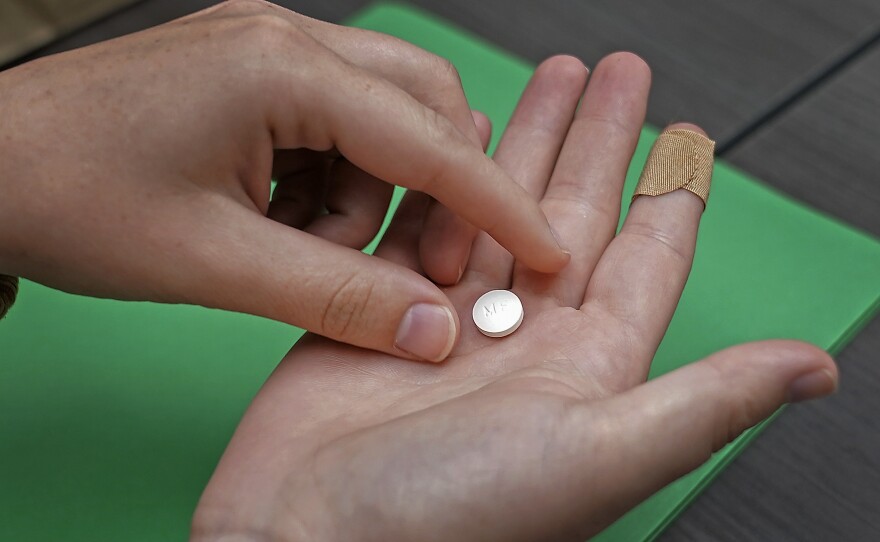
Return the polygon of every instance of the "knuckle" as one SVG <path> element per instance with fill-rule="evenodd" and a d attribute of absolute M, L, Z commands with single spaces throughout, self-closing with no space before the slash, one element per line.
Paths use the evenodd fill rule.
<path fill-rule="evenodd" d="M 238 11 L 235 16 L 223 18 L 215 22 L 217 39 L 227 54 L 222 57 L 227 64 L 246 65 L 247 69 L 239 70 L 239 79 L 253 83 L 248 88 L 254 91 L 254 86 L 258 87 L 260 92 L 264 92 L 266 86 L 273 88 L 284 87 L 289 84 L 292 68 L 290 50 L 299 51 L 311 55 L 316 55 L 320 52 L 314 47 L 315 42 L 308 34 L 275 10 L 256 8 L 233 8 Z M 234 0 L 248 4 L 263 4 L 257 0 Z"/>
<path fill-rule="evenodd" d="M 461 79 L 458 71 L 449 60 L 419 48 L 408 51 L 407 57 L 412 65 L 410 72 L 415 75 L 406 84 L 424 106 L 439 111 L 449 111 L 459 107 L 467 107 L 467 102 L 462 87 Z"/>
<path fill-rule="evenodd" d="M 723 418 L 726 422 L 718 424 L 712 445 L 712 452 L 716 452 L 735 439 L 759 420 L 764 417 L 761 406 L 761 402 L 753 397 L 749 396 L 737 400 L 729 399 L 726 406 L 727 411 Z"/>
<path fill-rule="evenodd" d="M 430 193 L 444 177 L 449 167 L 449 157 L 457 153 L 456 148 L 460 146 L 464 137 L 451 120 L 435 110 L 424 106 L 422 110 L 423 118 L 422 123 L 430 151 L 425 157 L 420 170 L 422 172 L 421 179 L 414 188 L 420 191 Z"/>
<path fill-rule="evenodd" d="M 433 140 L 439 145 L 445 145 L 451 142 L 457 142 L 463 137 L 461 133 L 451 120 L 441 113 L 433 109 L 425 107 L 423 108 L 425 119 L 425 124 Z"/>
<path fill-rule="evenodd" d="M 742 388 L 744 372 L 741 367 L 727 364 L 716 361 L 707 361 L 702 363 L 701 368 L 707 373 L 703 379 L 719 390 L 716 401 L 711 405 L 712 412 L 707 419 L 716 421 L 711 424 L 712 430 L 711 452 L 718 451 L 768 414 L 766 403 L 759 394 L 747 389 Z"/>
<path fill-rule="evenodd" d="M 443 57 L 435 56 L 436 60 L 438 77 L 445 86 L 459 88 L 461 87 L 461 79 L 459 71 L 451 61 Z"/>
<path fill-rule="evenodd" d="M 266 52 L 268 50 L 287 49 L 294 45 L 304 44 L 305 33 L 296 25 L 283 15 L 277 6 L 261 0 L 228 0 L 217 9 L 223 16 L 216 24 L 225 32 L 225 42 L 238 50 Z"/>
<path fill-rule="evenodd" d="M 249 30 L 247 37 L 259 46 L 263 46 L 274 47 L 283 46 L 291 41 L 300 37 L 301 32 L 298 28 L 282 17 L 269 12 L 260 12 L 246 18 L 246 24 Z"/>
<path fill-rule="evenodd" d="M 321 329 L 323 334 L 332 338 L 344 338 L 355 334 L 356 330 L 366 329 L 369 318 L 369 309 L 373 297 L 375 285 L 372 280 L 356 273 L 345 278 L 329 299 L 321 319 Z"/>
<path fill-rule="evenodd" d="M 453 63 L 447 59 L 427 52 L 430 58 L 428 62 L 434 67 L 428 70 L 429 77 L 423 78 L 419 99 L 425 106 L 438 112 L 446 118 L 451 123 L 441 122 L 439 127 L 444 130 L 441 135 L 449 136 L 447 129 L 449 124 L 459 130 L 469 131 L 473 125 L 470 109 L 464 92 L 460 75 Z"/>
<path fill-rule="evenodd" d="M 260 12 L 268 8 L 271 5 L 263 0 L 226 0 L 217 6 L 217 11 L 230 15 L 235 15 L 239 16 L 243 15 L 247 15 Z"/>
<path fill-rule="evenodd" d="M 436 69 L 439 93 L 439 99 L 450 104 L 458 103 L 467 106 L 467 102 L 464 95 L 461 77 L 459 72 L 452 62 L 447 59 L 440 57 L 436 57 L 436 63 L 438 67 Z"/>
<path fill-rule="evenodd" d="M 449 99 L 449 94 L 461 93 L 461 81 L 459 73 L 450 60 L 420 48 L 408 45 L 400 51 L 405 55 L 410 66 L 410 71 L 414 76 L 410 83 L 423 98 L 427 99 L 426 105 L 433 107 Z"/>
<path fill-rule="evenodd" d="M 681 237 L 672 231 L 652 223 L 642 221 L 640 222 L 633 222 L 626 226 L 623 234 L 656 248 L 673 261 L 688 266 L 693 257 L 693 248 Z"/>
<path fill-rule="evenodd" d="M 630 138 L 634 128 L 621 117 L 613 113 L 605 112 L 592 111 L 577 117 L 573 123 L 578 124 L 583 123 L 585 127 L 592 131 L 601 132 L 606 142 L 607 148 L 611 148 Z"/>

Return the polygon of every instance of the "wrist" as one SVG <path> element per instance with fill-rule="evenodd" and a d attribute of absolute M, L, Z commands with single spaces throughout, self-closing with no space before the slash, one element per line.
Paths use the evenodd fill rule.
<path fill-rule="evenodd" d="M 292 498 L 280 507 L 275 503 L 247 499 L 239 496 L 239 500 L 219 502 L 214 500 L 211 484 L 197 507 L 192 520 L 189 542 L 310 542 L 314 541 L 329 542 L 340 539 L 336 524 L 328 521 L 334 519 L 327 515 L 330 511 L 322 501 L 315 499 L 311 492 L 303 495 L 295 491 L 287 494 Z"/>
<path fill-rule="evenodd" d="M 308 542 L 314 540 L 327 540 L 323 538 L 314 537 L 300 526 L 287 521 L 282 525 L 268 525 L 259 523 L 274 523 L 270 521 L 255 521 L 254 517 L 242 516 L 241 510 L 230 510 L 206 508 L 200 505 L 197 509 L 192 522 L 189 542 Z"/>

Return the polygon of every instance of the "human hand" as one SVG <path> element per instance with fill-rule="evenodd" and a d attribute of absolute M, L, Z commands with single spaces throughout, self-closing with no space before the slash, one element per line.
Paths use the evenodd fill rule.
<path fill-rule="evenodd" d="M 813 346 L 790 341 L 769 341 L 732 347 L 645 384 L 649 366 L 676 306 L 690 269 L 703 201 L 685 190 L 635 200 L 620 233 L 615 236 L 625 174 L 642 127 L 650 81 L 648 66 L 630 54 L 614 54 L 599 63 L 575 112 L 588 75 L 579 61 L 561 56 L 541 64 L 524 94 L 494 157 L 536 198 L 573 256 L 569 265 L 557 275 L 528 271 L 485 234 L 477 238 L 463 281 L 445 290 L 465 321 L 476 298 L 490 289 L 511 288 L 523 301 L 526 319 L 516 333 L 501 340 L 484 337 L 471 325 L 463 326 L 461 341 L 443 365 L 414 364 L 308 335 L 296 345 L 264 386 L 245 415 L 200 502 L 193 521 L 192 540 L 498 541 L 585 540 L 661 487 L 700 465 L 717 449 L 785 403 L 825 395 L 835 389 L 838 371 L 829 356 Z M 420 195 L 408 196 L 376 254 L 417 269 L 418 223 L 425 202 Z M 488 137 L 488 125 L 479 122 L 484 139 Z"/>
<path fill-rule="evenodd" d="M 569 259 L 559 246 L 537 204 L 482 152 L 474 123 L 455 71 L 448 62 L 394 38 L 313 20 L 261 1 L 235 0 L 144 32 L 29 63 L 0 74 L 0 165 L 0 273 L 23 276 L 67 291 L 113 298 L 191 303 L 256 314 L 294 324 L 341 341 L 401 356 L 437 361 L 444 358 L 457 338 L 453 306 L 439 288 L 421 274 L 346 247 L 361 248 L 375 236 L 387 211 L 392 182 L 426 192 L 445 205 L 432 203 L 421 238 L 427 249 L 422 264 L 427 275 L 442 284 L 457 283 L 477 230 L 457 216 L 486 231 L 534 269 L 557 272 Z M 270 176 L 274 173 L 280 182 L 270 202 Z M 496 209 L 497 215 L 483 214 L 484 205 Z"/>

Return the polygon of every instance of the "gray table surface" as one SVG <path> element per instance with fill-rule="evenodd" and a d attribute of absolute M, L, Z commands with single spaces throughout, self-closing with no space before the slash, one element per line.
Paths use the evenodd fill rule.
<path fill-rule="evenodd" d="M 555 53 L 572 53 L 590 65 L 609 52 L 628 49 L 642 55 L 652 67 L 655 81 L 647 121 L 660 126 L 679 119 L 700 123 L 718 142 L 719 155 L 786 193 L 848 223 L 880 237 L 880 3 L 876 0 L 844 0 L 832 3 L 819 0 L 743 1 L 704 0 L 655 2 L 630 0 L 523 2 L 497 0 L 418 0 L 410 2 L 444 17 L 535 63 Z M 843 387 L 834 398 L 790 408 L 756 440 L 660 538 L 665 541 L 880 541 L 880 322 L 873 321 L 839 356 Z M 42 50 L 37 54 L 49 54 L 152 26 L 214 3 L 206 0 L 144 0 Z M 278 3 L 306 14 L 337 22 L 369 2 L 359 0 L 287 0 Z"/>

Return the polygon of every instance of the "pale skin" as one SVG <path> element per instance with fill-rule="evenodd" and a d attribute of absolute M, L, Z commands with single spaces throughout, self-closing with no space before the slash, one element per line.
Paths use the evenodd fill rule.
<path fill-rule="evenodd" d="M 783 404 L 832 393 L 838 372 L 826 352 L 794 341 L 770 341 L 731 348 L 645 384 L 651 359 L 675 309 L 691 265 L 703 201 L 686 191 L 636 199 L 620 234 L 614 236 L 625 172 L 643 123 L 650 78 L 645 62 L 630 54 L 614 54 L 598 64 L 576 112 L 588 75 L 581 62 L 569 57 L 554 57 L 537 68 L 494 158 L 536 198 L 573 257 L 559 274 L 539 274 L 521 265 L 486 234 L 477 237 L 462 282 L 445 290 L 465 322 L 475 299 L 489 289 L 510 288 L 522 298 L 527 318 L 517 332 L 503 339 L 484 338 L 473 326 L 464 325 L 460 342 L 442 366 L 412 363 L 309 335 L 295 346 L 259 393 L 241 423 L 200 502 L 193 523 L 192 540 L 412 540 L 503 541 L 585 540 L 662 486 L 701 464 L 710 454 Z M 408 198 L 376 255 L 416 270 L 423 196 Z M 484 142 L 488 136 L 488 123 L 476 116 Z"/>
<path fill-rule="evenodd" d="M 437 285 L 457 283 L 478 228 L 486 230 L 535 269 L 555 273 L 567 263 L 569 255 L 560 247 L 537 203 L 484 153 L 455 69 L 446 61 L 392 37 L 316 21 L 263 1 L 235 0 L 143 32 L 29 63 L 0 74 L 0 164 L 0 273 L 20 276 L 75 293 L 125 299 L 194 304 L 255 314 L 293 324 L 340 341 L 412 359 L 439 361 L 447 356 L 459 334 L 453 306 Z M 431 247 L 423 261 L 428 277 L 358 252 L 378 233 L 395 183 L 423 191 L 438 199 L 427 212 L 424 243 Z M 483 203 L 498 210 L 513 223 L 482 213 Z M 270 177 L 274 174 L 280 184 L 270 201 Z"/>
<path fill-rule="evenodd" d="M 837 369 L 827 353 L 791 340 L 736 346 L 645 384 L 651 360 L 669 322 L 689 273 L 703 202 L 686 190 L 635 200 L 621 233 L 616 233 L 624 176 L 644 120 L 651 75 L 643 60 L 624 52 L 606 57 L 591 74 L 573 57 L 553 57 L 538 67 L 492 160 L 482 152 L 491 131 L 486 118 L 469 110 L 456 74 L 445 61 L 387 36 L 329 25 L 259 1 L 240 0 L 128 37 L 38 61 L 0 74 L 0 271 L 86 295 L 203 305 L 258 314 L 312 330 L 283 360 L 246 413 L 195 511 L 191 536 L 194 541 L 393 540 L 585 540 L 665 484 L 703 463 L 710 453 L 784 404 L 830 394 L 837 386 Z M 518 332 L 501 340 L 483 337 L 469 321 L 474 299 L 496 288 L 512 289 L 522 299 L 527 315 Z M 412 188 L 374 258 L 357 252 L 379 228 L 392 182 Z M 270 198 L 269 179 L 274 173 L 280 188 Z"/>

